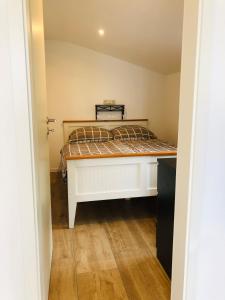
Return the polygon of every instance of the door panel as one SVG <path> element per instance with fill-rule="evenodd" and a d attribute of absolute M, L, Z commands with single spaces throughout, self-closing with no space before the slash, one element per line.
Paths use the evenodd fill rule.
<path fill-rule="evenodd" d="M 44 35 L 43 24 L 43 13 L 42 0 L 29 0 L 27 9 L 28 23 L 28 46 L 30 66 L 31 89 L 33 128 L 34 145 L 35 179 L 37 198 L 36 208 L 37 216 L 38 239 L 39 251 L 40 277 L 41 284 L 42 300 L 48 300 L 48 291 L 50 274 L 52 247 L 51 211 L 50 192 L 49 159 L 48 139 L 47 130 L 47 101 L 46 96 L 45 61 Z"/>

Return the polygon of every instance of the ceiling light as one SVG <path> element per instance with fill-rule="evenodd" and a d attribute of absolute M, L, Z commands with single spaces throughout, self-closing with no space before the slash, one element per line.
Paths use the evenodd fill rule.
<path fill-rule="evenodd" d="M 98 32 L 98 33 L 100 36 L 104 36 L 105 32 L 103 29 L 99 29 Z"/>

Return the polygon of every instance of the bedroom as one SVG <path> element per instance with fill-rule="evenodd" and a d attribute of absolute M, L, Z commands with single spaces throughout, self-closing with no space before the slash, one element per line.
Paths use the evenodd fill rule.
<path fill-rule="evenodd" d="M 86 6 L 84 1 L 74 10 L 69 2 L 49 2 L 51 13 L 58 12 L 55 20 L 61 22 L 52 37 L 46 31 L 46 42 L 51 50 L 45 49 L 42 0 L 2 0 L 0 6 L 0 46 L 1 106 L 0 114 L 1 144 L 0 150 L 1 180 L 1 215 L 0 219 L 1 253 L 1 299 L 13 300 L 82 299 L 169 299 L 171 289 L 171 300 L 202 300 L 225 299 L 224 280 L 225 258 L 225 203 L 224 199 L 225 189 L 225 141 L 223 132 L 225 125 L 225 87 L 224 83 L 225 71 L 225 1 L 184 0 L 181 69 L 174 76 L 158 68 L 164 62 L 159 51 L 148 57 L 152 62 L 151 66 L 139 60 L 149 45 L 138 40 L 138 46 L 132 42 L 123 52 L 119 46 L 128 43 L 127 29 L 131 28 L 136 40 L 144 37 L 144 41 L 157 37 L 158 43 L 164 19 L 167 35 L 177 17 L 172 14 L 171 24 L 164 14 L 159 15 L 157 8 L 173 7 L 167 2 L 157 1 L 150 12 L 142 7 L 142 1 L 135 6 L 133 1 L 125 6 L 125 0 L 113 10 L 113 4 L 106 7 L 102 3 L 95 13 L 97 0 L 88 2 L 91 6 Z M 92 31 L 81 24 L 92 24 L 93 45 L 70 39 L 71 17 L 74 13 L 80 21 L 80 28 Z M 70 151 L 63 156 L 66 162 L 67 185 L 59 173 L 60 149 L 67 140 L 71 130 L 75 131 L 65 149 Z M 108 119 L 104 121 L 96 121 L 95 104 L 99 104 L 100 109 L 110 108 L 102 105 L 105 101 L 119 105 L 120 114 L 102 112 L 96 117 Z M 179 101 L 179 119 L 177 165 L 170 163 L 176 152 L 161 142 L 163 138 L 176 146 L 178 107 Z M 172 259 L 172 281 L 166 274 L 166 265 L 159 256 L 159 248 L 169 257 L 170 271 Z M 84 124 L 101 125 L 102 129 L 82 130 L 82 143 L 75 141 L 78 136 L 77 126 L 84 128 Z M 168 187 L 175 203 L 174 232 L 173 227 L 173 205 L 165 200 L 167 214 L 161 208 L 162 200 L 168 199 Z M 108 7 L 110 11 L 102 22 L 96 22 L 90 13 L 84 17 L 86 11 L 91 10 L 99 18 Z M 164 44 L 172 39 L 169 35 L 160 42 L 166 58 L 170 53 L 170 47 Z M 52 204 L 50 197 L 49 141 L 51 145 Z M 109 141 L 84 141 L 91 132 L 91 137 L 104 138 L 100 131 Z M 53 97 L 48 105 L 56 116 L 47 114 L 47 99 L 52 93 Z M 112 49 L 118 39 L 113 37 L 114 31 L 121 34 L 119 43 Z M 48 68 L 47 80 L 48 96 L 46 92 L 46 61 Z M 123 114 L 125 120 L 110 120 Z M 123 10 L 123 17 L 114 24 L 116 18 Z M 138 22 L 143 26 L 138 36 Z M 135 19 L 141 7 L 141 18 Z M 175 176 L 176 174 L 176 193 L 174 198 Z M 68 33 L 66 37 L 60 36 L 63 31 Z M 79 69 L 76 59 L 79 50 Z M 160 228 L 168 230 L 160 235 Z M 145 36 L 145 32 L 151 32 L 151 37 Z M 109 68 L 109 61 L 113 62 L 113 68 Z M 91 42 L 90 35 L 84 42 Z M 151 18 L 143 18 L 149 12 Z M 127 136 L 121 140 L 124 130 Z M 146 9 L 152 2 L 147 0 Z M 157 28 L 153 26 L 158 19 Z M 169 154 L 169 161 L 164 157 Z"/>
<path fill-rule="evenodd" d="M 179 105 L 179 92 L 182 34 L 183 1 L 168 2 L 136 1 L 131 2 L 99 1 L 91 3 L 86 1 L 66 2 L 47 0 L 44 5 L 45 48 L 48 116 L 57 120 L 49 123 L 49 132 L 50 163 L 52 186 L 53 258 L 49 299 L 97 299 L 170 299 L 170 279 L 160 265 L 156 257 L 156 232 L 157 158 L 163 155 L 162 151 L 155 156 L 120 158 L 113 158 L 101 155 L 101 159 L 94 160 L 90 162 L 67 160 L 69 194 L 76 195 L 67 205 L 67 187 L 64 183 L 59 172 L 62 168 L 60 152 L 72 131 L 82 127 L 93 126 L 109 129 L 126 125 L 138 125 L 146 127 L 152 131 L 157 138 L 175 147 L 177 146 Z M 124 105 L 124 112 L 96 112 L 95 105 L 104 103 Z M 176 149 L 171 147 L 171 153 L 164 153 L 163 157 L 176 156 Z M 75 167 L 82 170 L 72 176 Z M 74 228 L 74 237 L 68 229 L 68 222 L 70 228 Z M 126 261 L 127 252 L 134 258 Z M 76 274 L 75 291 L 72 273 Z M 74 198 L 79 202 L 86 202 L 74 206 Z M 73 255 L 71 254 L 73 242 L 76 249 Z M 105 287 L 99 290 L 98 281 Z M 171 277 L 171 265 L 167 271 Z M 132 270 L 132 264 L 136 264 L 136 269 Z M 94 263 L 89 259 L 95 256 Z M 108 201 L 90 201 L 112 199 Z M 70 217 L 68 221 L 68 204 Z M 129 275 L 124 275 L 126 269 Z M 111 287 L 107 289 L 107 282 Z M 83 288 L 90 285 L 90 289 Z M 148 278 L 145 282 L 142 277 Z M 97 118 L 100 122 L 94 122 Z"/>

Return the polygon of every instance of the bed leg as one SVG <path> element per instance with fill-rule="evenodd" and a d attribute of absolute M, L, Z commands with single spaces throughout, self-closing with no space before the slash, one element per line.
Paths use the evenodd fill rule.
<path fill-rule="evenodd" d="M 69 228 L 72 229 L 74 228 L 75 219 L 76 211 L 77 204 L 76 202 L 70 205 L 69 203 Z"/>

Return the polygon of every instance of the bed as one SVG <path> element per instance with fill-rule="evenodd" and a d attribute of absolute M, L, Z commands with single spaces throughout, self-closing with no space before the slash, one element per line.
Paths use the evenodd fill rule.
<path fill-rule="evenodd" d="M 90 201 L 153 196 L 157 195 L 157 157 L 166 158 L 176 156 L 176 148 L 168 144 L 157 139 L 136 141 L 137 140 L 125 141 L 115 140 L 104 142 L 97 142 L 69 144 L 67 143 L 70 133 L 77 128 L 90 125 L 110 129 L 126 124 L 127 125 L 132 124 L 148 127 L 148 119 L 140 119 L 136 120 L 110 121 L 63 121 L 63 128 L 65 145 L 61 151 L 64 171 L 67 171 L 68 192 L 69 228 L 74 228 L 77 203 Z"/>

